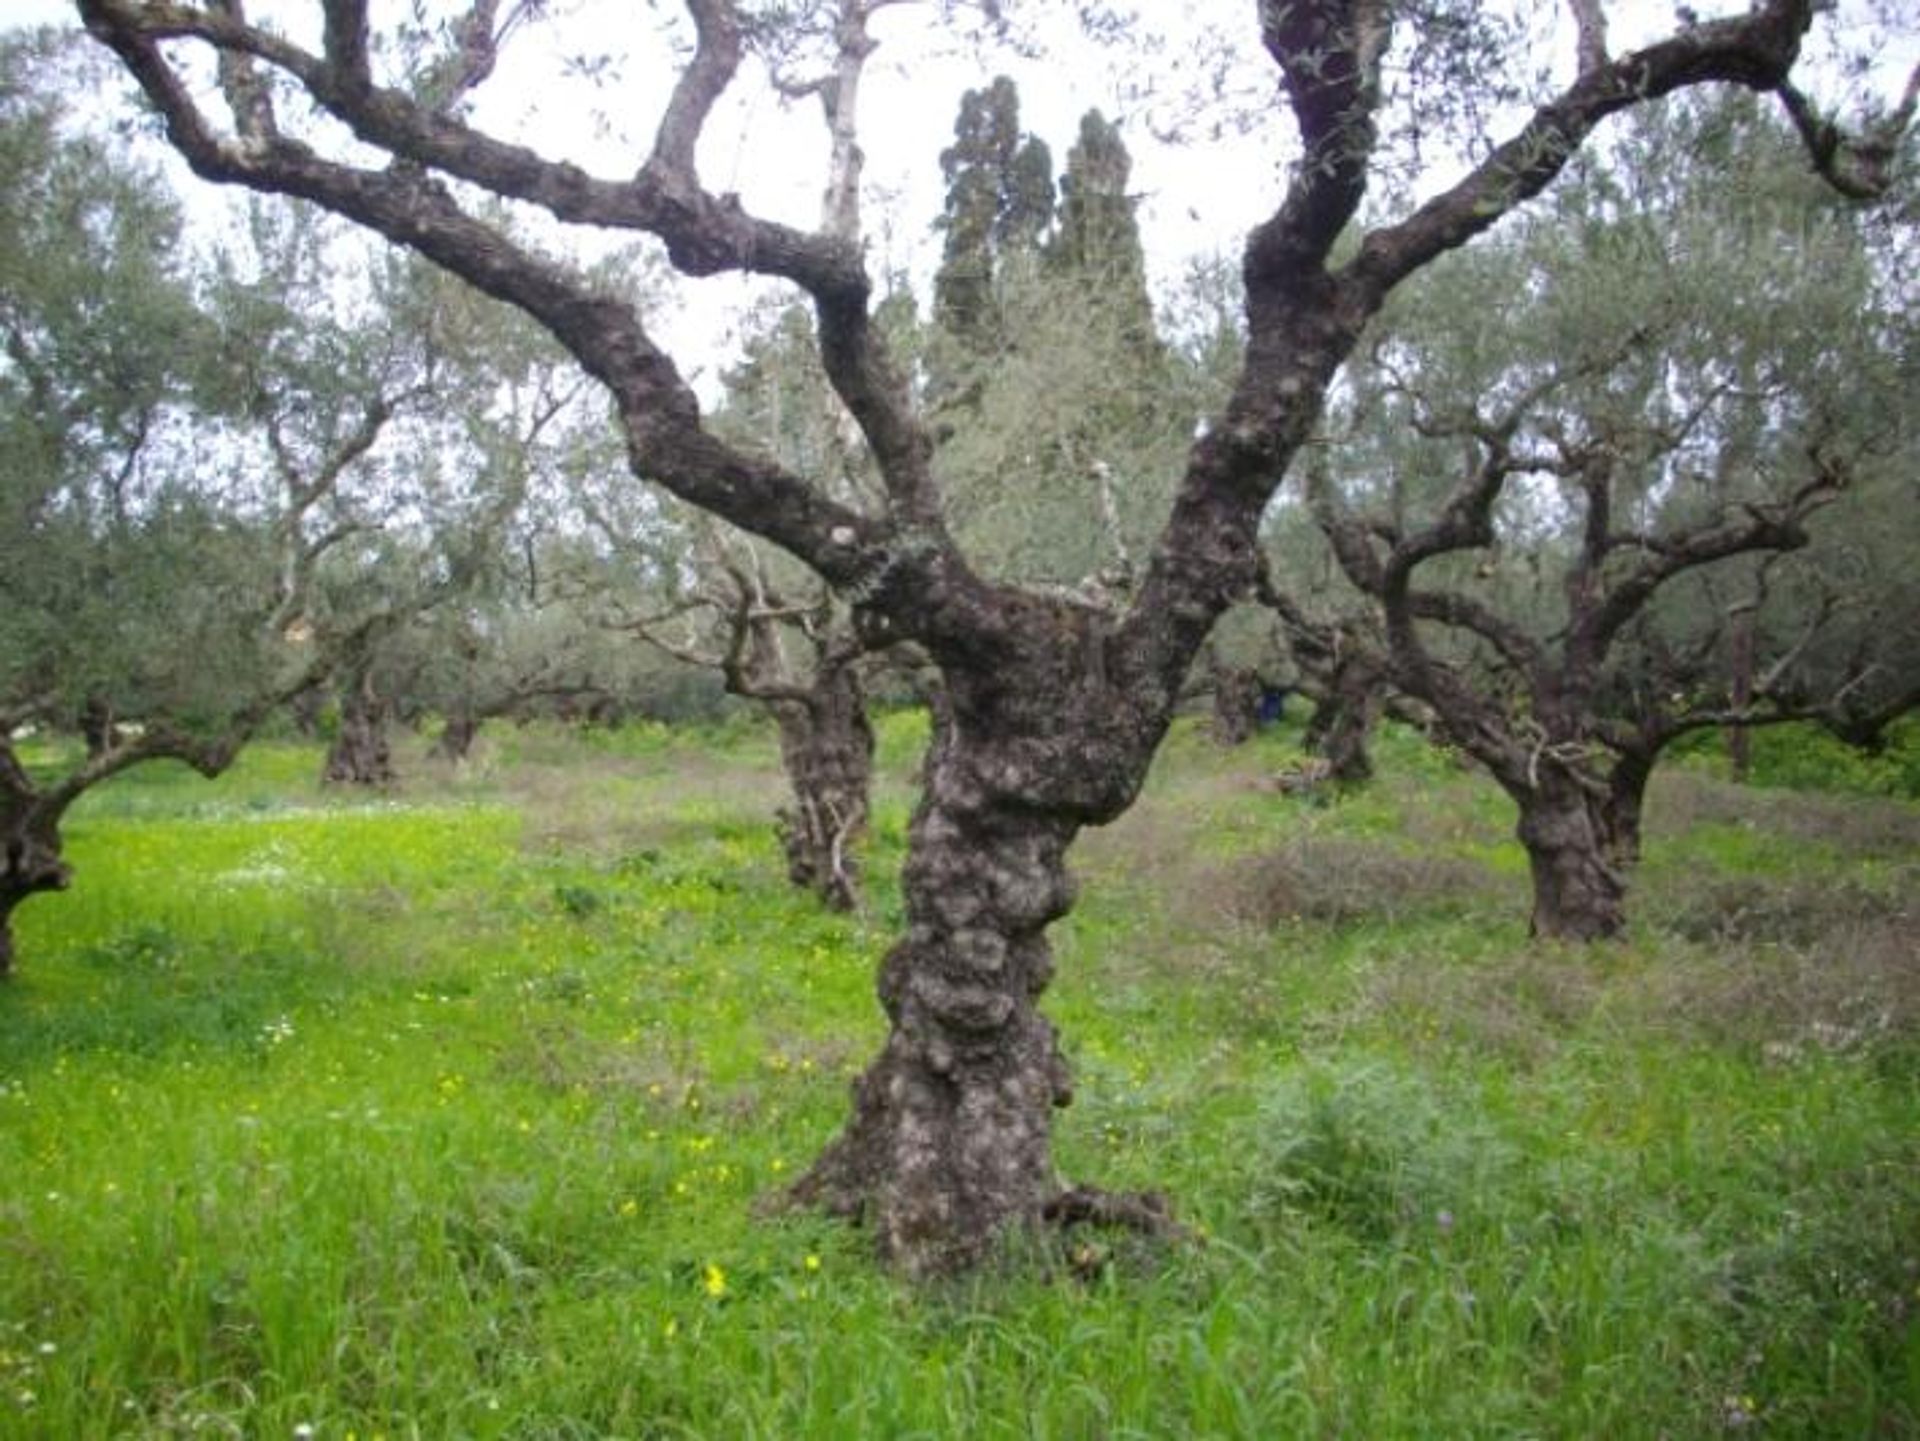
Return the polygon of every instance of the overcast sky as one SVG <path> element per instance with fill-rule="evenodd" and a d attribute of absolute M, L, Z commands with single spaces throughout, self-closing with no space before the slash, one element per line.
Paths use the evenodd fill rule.
<path fill-rule="evenodd" d="M 1235 254 L 1248 227 L 1272 210 L 1280 195 L 1288 153 L 1284 130 L 1271 126 L 1262 134 L 1194 132 L 1184 145 L 1157 144 L 1154 134 L 1183 112 L 1177 85 L 1202 88 L 1207 39 L 1255 29 L 1257 9 L 1249 0 L 1213 0 L 1205 6 L 1167 7 L 1170 26 L 1189 25 L 1196 50 L 1169 45 L 1164 55 L 1091 50 L 1071 33 L 1074 5 L 1055 3 L 1061 34 L 1047 38 L 1048 60 L 933 52 L 920 38 L 928 28 L 914 6 L 883 11 L 874 24 L 880 45 L 869 65 L 861 108 L 867 184 L 866 227 L 875 268 L 904 268 L 923 283 L 938 255 L 930 227 L 942 200 L 938 153 L 948 142 L 961 93 L 1003 69 L 1020 84 L 1023 126 L 1047 140 L 1061 169 L 1083 113 L 1094 105 L 1120 121 L 1135 162 L 1133 182 L 1155 279 L 1163 294 L 1197 254 Z M 570 45 L 604 49 L 611 37 L 649 33 L 632 0 L 552 0 L 555 22 L 513 41 L 483 95 L 479 118 L 487 128 L 602 174 L 631 173 L 665 94 L 669 72 L 643 51 L 625 58 L 617 82 L 595 90 L 565 72 Z M 739 192 L 753 211 L 809 228 L 817 222 L 827 144 L 815 102 L 782 103 L 754 73 L 744 73 L 706 131 L 701 152 L 702 177 L 712 189 Z M 681 316 L 660 320 L 661 328 L 712 344 L 722 315 L 750 293 L 750 284 L 734 276 L 689 285 Z M 1615 48 L 1629 46 L 1674 23 L 1671 0 L 1614 0 L 1608 9 Z M 1253 44 L 1237 45 L 1253 64 L 1230 82 L 1246 110 L 1272 110 L 1273 74 Z M 69 0 L 0 0 L 0 26 L 75 22 Z M 1882 95 L 1896 91 L 1920 44 L 1911 20 L 1902 43 L 1882 48 L 1876 84 Z M 284 12 L 293 38 L 317 46 L 318 4 L 254 0 L 257 13 Z M 1570 69 L 1570 41 L 1561 40 L 1528 61 Z M 1174 81 L 1177 89 L 1143 97 L 1135 82 L 1147 71 Z M 1875 0 L 1850 0 L 1839 16 L 1857 42 L 1857 20 Z M 1737 0 L 1697 0 L 1703 15 L 1741 7 Z M 1047 15 L 1049 6 L 1036 2 L 1025 13 Z M 376 0 L 375 16 L 399 7 Z M 183 192 L 198 187 L 180 170 Z"/>

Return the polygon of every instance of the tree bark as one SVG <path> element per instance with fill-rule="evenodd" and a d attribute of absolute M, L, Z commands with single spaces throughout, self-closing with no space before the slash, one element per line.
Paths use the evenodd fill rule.
<path fill-rule="evenodd" d="M 339 731 L 329 750 L 322 773 L 323 784 L 349 784 L 370 787 L 389 786 L 396 780 L 386 728 L 387 717 L 385 704 L 374 692 L 369 680 L 363 679 L 344 688 L 340 698 Z"/>
<path fill-rule="evenodd" d="M 105 697 L 96 694 L 87 696 L 80 714 L 80 728 L 89 759 L 96 759 L 106 753 L 118 740 L 118 729 L 111 704 Z"/>
<path fill-rule="evenodd" d="M 1617 755 L 1607 782 L 1608 792 L 1600 807 L 1599 815 L 1607 849 L 1617 869 L 1627 873 L 1638 864 L 1641 856 L 1641 823 L 1646 792 L 1653 768 L 1666 740 L 1657 740 L 1645 750 L 1623 751 Z"/>
<path fill-rule="evenodd" d="M 13 912 L 27 897 L 40 892 L 66 889 L 72 872 L 62 859 L 63 844 L 58 825 L 57 809 L 45 803 L 10 750 L 0 745 L 0 980 L 10 976 L 15 952 L 11 927 Z"/>
<path fill-rule="evenodd" d="M 1221 665 L 1215 668 L 1213 679 L 1213 701 L 1212 731 L 1215 742 L 1222 747 L 1234 747 L 1246 743 L 1254 733 L 1262 683 L 1256 672 L 1247 668 Z"/>
<path fill-rule="evenodd" d="M 1072 1091 L 1053 1028 L 1036 1007 L 1053 971 L 1044 927 L 1068 910 L 1073 895 L 1063 859 L 1074 826 L 1012 807 L 980 786 L 983 759 L 949 743 L 913 822 L 905 881 L 909 932 L 886 957 L 877 989 L 892 1026 L 884 1051 L 854 1086 L 854 1116 L 795 1192 L 795 1199 L 870 1223 L 883 1256 L 916 1276 L 961 1270 L 983 1258 L 1005 1231 L 1036 1225 L 1058 1188 L 1050 1153 L 1052 1109 L 1067 1104 Z"/>
<path fill-rule="evenodd" d="M 464 762 L 469 756 L 481 724 L 479 717 L 469 710 L 460 709 L 449 714 L 434 747 L 435 754 L 448 761 L 457 764 Z"/>
<path fill-rule="evenodd" d="M 804 701 L 777 701 L 771 705 L 778 724 L 784 769 L 794 795 L 794 805 L 779 812 L 780 833 L 792 882 L 815 892 L 833 909 L 852 910 L 859 902 L 858 862 L 853 848 L 867 830 L 874 741 L 854 654 L 842 657 L 822 655 Z"/>
<path fill-rule="evenodd" d="M 1084 613 L 1029 600 L 1017 633 L 990 658 L 943 656 L 945 679 L 903 876 L 908 930 L 882 963 L 877 990 L 891 1026 L 884 1050 L 854 1086 L 853 1114 L 845 1129 L 791 1193 L 792 1200 L 865 1221 L 886 1260 L 911 1275 L 950 1274 L 987 1258 L 1005 1237 L 1040 1225 L 1063 1190 L 1051 1160 L 1052 1112 L 1072 1097 L 1067 1065 L 1038 1006 L 1054 970 L 1045 927 L 1068 911 L 1075 896 L 1065 852 L 1082 826 L 1112 820 L 1133 800 L 1170 713 L 1175 687 L 1149 701 L 1101 672 L 1102 624 Z"/>
<path fill-rule="evenodd" d="M 1384 668 L 1370 655 L 1349 653 L 1336 664 L 1309 723 L 1304 741 L 1308 749 L 1324 757 L 1330 765 L 1330 778 L 1342 784 L 1356 784 L 1369 780 L 1374 775 L 1368 746 L 1380 713 L 1385 681 Z"/>
<path fill-rule="evenodd" d="M 1543 777 L 1540 783 L 1514 797 L 1521 807 L 1517 834 L 1528 855 L 1534 895 L 1530 934 L 1539 938 L 1586 942 L 1617 937 L 1624 928 L 1627 873 L 1603 806 L 1589 797 L 1572 780 Z"/>

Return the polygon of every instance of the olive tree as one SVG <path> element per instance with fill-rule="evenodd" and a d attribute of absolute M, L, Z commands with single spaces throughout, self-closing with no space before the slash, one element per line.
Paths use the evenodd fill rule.
<path fill-rule="evenodd" d="M 1384 0 L 1269 0 L 1247 9 L 1241 47 L 1272 73 L 1294 136 L 1284 193 L 1244 242 L 1246 355 L 1228 403 L 1180 460 L 1169 514 L 1125 599 L 1072 596 L 987 578 L 949 527 L 934 436 L 879 324 L 862 242 L 858 105 L 882 0 L 767 6 L 687 0 L 679 66 L 638 165 L 603 175 L 478 122 L 474 92 L 513 63 L 496 40 L 523 9 L 477 0 L 436 32 L 442 44 L 391 43 L 367 0 L 316 0 L 298 31 L 255 20 L 242 0 L 76 0 L 87 26 L 136 76 L 189 165 L 208 180 L 312 200 L 424 255 L 540 320 L 610 393 L 635 474 L 789 552 L 836 588 L 870 645 L 911 639 L 942 675 L 949 719 L 937 729 L 905 863 L 906 933 L 882 961 L 878 989 L 891 1026 L 881 1053 L 856 1083 L 848 1125 L 794 1188 L 793 1199 L 866 1220 L 888 1259 L 914 1275 L 965 1267 L 985 1257 L 1011 1229 L 1092 1216 L 1155 1223 L 1161 1202 L 1063 1187 L 1052 1160 L 1052 1113 L 1072 1097 L 1069 1069 L 1039 1003 L 1053 973 L 1046 928 L 1074 903 L 1065 855 L 1081 829 L 1115 820 L 1136 799 L 1192 661 L 1217 617 L 1252 581 L 1261 517 L 1300 449 L 1315 438 L 1334 377 L 1395 287 L 1544 190 L 1607 117 L 1687 87 L 1721 82 L 1782 96 L 1806 129 L 1817 164 L 1843 182 L 1870 190 L 1883 180 L 1878 154 L 1835 131 L 1793 79 L 1813 0 L 1769 0 L 1613 55 L 1592 0 L 1582 0 L 1580 62 L 1451 184 L 1352 235 L 1371 176 L 1400 133 L 1386 72 L 1433 77 L 1423 57 L 1485 27 L 1448 4 L 1407 14 Z M 814 479 L 714 433 L 682 369 L 631 304 L 512 239 L 474 208 L 473 195 L 494 194 L 581 226 L 652 234 L 686 275 L 748 273 L 787 282 L 812 304 L 822 366 L 869 448 L 884 494 L 867 506 L 835 499 Z M 762 218 L 703 178 L 697 152 L 709 119 L 774 12 L 816 21 L 829 169 L 821 223 L 811 230 Z M 1499 80 L 1486 69 L 1442 78 L 1451 97 Z M 955 5 L 914 10 L 922 25 L 953 26 Z"/>
<path fill-rule="evenodd" d="M 6 207 L 10 216 L 38 225 L 78 219 L 72 230 L 31 239 L 42 274 L 26 287 L 1 291 L 10 362 L 0 387 L 0 551 L 8 557 L 0 590 L 0 975 L 12 967 L 12 913 L 29 895 L 67 887 L 60 823 L 83 793 L 138 764 L 170 758 L 213 776 L 230 764 L 240 745 L 287 697 L 323 676 L 330 656 L 304 621 L 310 574 L 340 537 L 302 529 L 299 515 L 323 498 L 378 425 L 339 437 L 285 507 L 267 511 L 232 506 L 201 471 L 231 436 L 220 407 L 209 410 L 176 360 L 208 360 L 219 340 L 178 277 L 146 247 L 169 244 L 164 229 L 133 236 L 87 225 L 100 192 L 80 207 Z M 13 737 L 21 727 L 54 731 L 80 713 L 88 722 L 88 749 L 76 760 L 58 749 L 20 750 Z M 58 157 L 44 177 L 90 189 L 106 174 L 98 155 L 88 155 L 84 176 L 62 170 L 76 156 Z M 60 269 L 92 296 L 66 313 Z M 137 269 L 139 296 L 128 314 L 117 286 Z M 112 237 L 110 254 L 91 249 L 100 235 Z M 146 329 L 155 313 L 166 316 L 162 333 Z"/>
<path fill-rule="evenodd" d="M 299 614 L 299 549 L 262 514 L 234 511 L 219 496 L 218 435 L 234 412 L 219 376 L 223 334 L 196 299 L 194 277 L 175 256 L 181 228 L 175 202 L 153 176 L 75 128 L 59 97 L 74 58 L 52 42 L 22 41 L 0 48 L 0 556 L 0 916 L 0 977 L 14 963 L 13 912 L 28 897 L 69 884 L 60 825 L 72 805 L 94 786 L 148 760 L 177 759 L 211 775 L 229 763 L 241 738 L 317 668 L 282 635 Z M 86 754 L 16 742 L 16 733 L 53 734 L 78 720 L 87 734 Z"/>
<path fill-rule="evenodd" d="M 1871 602 L 1821 586 L 1812 519 L 1899 457 L 1900 365 L 1870 252 L 1843 204 L 1788 167 L 1781 132 L 1742 100 L 1651 108 L 1549 206 L 1495 243 L 1449 259 L 1407 292 L 1339 407 L 1354 433 L 1308 470 L 1311 500 L 1349 582 L 1379 606 L 1389 680 L 1432 708 L 1446 737 L 1481 763 L 1515 802 L 1534 881 L 1533 931 L 1544 936 L 1592 940 L 1620 931 L 1647 782 L 1665 747 L 1692 731 L 1817 715 L 1808 660 L 1831 645 L 1841 601 Z M 1514 329 L 1494 344 L 1469 318 L 1498 304 Z M 1750 223 L 1756 210 L 1778 221 L 1763 233 Z"/>
<path fill-rule="evenodd" d="M 867 832 L 875 737 L 868 717 L 863 663 L 869 655 L 845 608 L 818 582 L 776 580 L 767 556 L 747 538 L 697 524 L 691 577 L 663 607 L 648 613 L 628 612 L 613 623 L 675 659 L 718 673 L 728 694 L 760 705 L 774 720 L 792 801 L 777 816 L 790 879 L 835 909 L 852 910 L 861 903 L 857 847 Z"/>
<path fill-rule="evenodd" d="M 355 667 L 410 603 L 457 569 L 445 544 L 428 554 L 402 534 L 409 519 L 429 513 L 450 534 L 463 511 L 435 481 L 447 427 L 426 425 L 419 404 L 457 374 L 485 395 L 495 387 L 449 345 L 450 299 L 416 304 L 418 288 L 458 285 L 394 254 L 366 267 L 343 255 L 325 212 L 253 205 L 210 257 L 186 243 L 177 204 L 162 183 L 69 113 L 58 98 L 79 61 L 54 42 L 29 41 L 0 53 L 0 254 L 0 555 L 0 967 L 13 961 L 12 914 L 28 896 L 68 886 L 61 823 L 81 795 L 138 764 L 167 759 L 215 776 L 279 707 Z M 45 737 L 80 720 L 87 751 L 14 741 L 26 726 Z M 370 277 L 364 293 L 350 293 L 341 272 Z"/>

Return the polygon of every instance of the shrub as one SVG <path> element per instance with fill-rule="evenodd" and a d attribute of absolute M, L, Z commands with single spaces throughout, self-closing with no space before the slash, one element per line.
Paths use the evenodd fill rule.
<path fill-rule="evenodd" d="M 1288 1076 L 1271 1086 L 1259 1107 L 1258 1172 L 1252 1184 L 1253 1210 L 1269 1214 L 1305 1216 L 1338 1226 L 1358 1238 L 1379 1241 L 1422 1226 L 1444 1233 L 1478 1209 L 1492 1179 L 1511 1159 L 1493 1135 L 1455 1106 L 1444 1106 L 1425 1082 L 1412 1074 L 1377 1064 L 1309 1069 Z"/>

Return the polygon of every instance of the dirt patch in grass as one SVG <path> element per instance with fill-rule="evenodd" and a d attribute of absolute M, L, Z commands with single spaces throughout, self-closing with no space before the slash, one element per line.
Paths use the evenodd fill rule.
<path fill-rule="evenodd" d="M 507 793 L 524 818 L 522 842 L 527 849 L 611 857 L 648 849 L 668 849 L 686 836 L 710 835 L 719 822 L 762 822 L 771 830 L 777 798 L 785 793 L 777 768 L 749 770 L 724 762 L 675 755 L 675 768 L 663 772 L 658 766 L 608 758 L 590 768 L 524 767 L 517 769 Z M 699 798 L 698 812 L 689 815 L 688 798 Z"/>
<path fill-rule="evenodd" d="M 1803 945 L 1718 936 L 1695 942 L 1653 931 L 1636 946 L 1532 946 L 1470 962 L 1450 962 L 1412 953 L 1384 963 L 1370 976 L 1354 1004 L 1350 1021 L 1386 1021 L 1396 1034 L 1462 1046 L 1525 1067 L 1548 1061 L 1566 1041 L 1597 1025 L 1678 1041 L 1731 1047 L 1771 1063 L 1788 1064 L 1820 1055 L 1862 1056 L 1910 1047 L 1920 1040 L 1920 962 L 1911 921 L 1901 913 L 1886 912 L 1835 923 Z M 1810 934 L 1815 921 L 1788 908 L 1785 930 Z"/>

